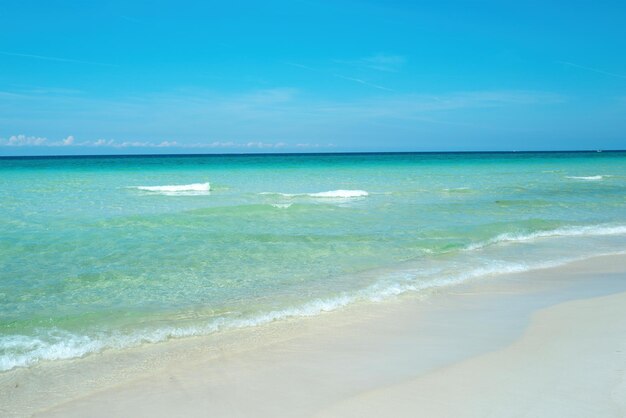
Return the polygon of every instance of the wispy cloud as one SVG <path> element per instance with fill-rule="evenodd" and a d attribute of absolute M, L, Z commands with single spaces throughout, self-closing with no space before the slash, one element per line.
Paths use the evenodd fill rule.
<path fill-rule="evenodd" d="M 393 92 L 394 90 L 363 80 L 358 78 L 348 77 L 337 74 L 333 74 L 335 77 L 354 82 L 370 87 L 386 91 Z"/>
<path fill-rule="evenodd" d="M 71 135 L 61 140 L 55 141 L 51 141 L 45 137 L 29 136 L 21 134 L 11 136 L 8 138 L 0 138 L 0 146 L 19 147 L 61 147 L 65 146 L 84 147 L 99 147 L 120 149 L 127 148 L 168 148 L 191 149 L 277 149 L 310 148 L 325 148 L 334 147 L 334 144 L 304 143 L 298 143 L 294 144 L 283 142 L 249 141 L 245 142 L 229 141 L 215 141 L 188 143 L 180 143 L 174 140 L 168 141 L 120 141 L 113 139 L 98 139 L 94 140 L 78 141 Z"/>
<path fill-rule="evenodd" d="M 21 88 L 10 91 L 0 91 L 0 97 L 29 99 L 38 98 L 45 96 L 75 96 L 84 93 L 80 90 L 63 88 L 51 87 L 27 86 L 21 86 Z"/>
<path fill-rule="evenodd" d="M 73 144 L 75 140 L 74 136 L 70 135 L 71 136 L 68 136 L 64 139 L 61 142 L 63 146 L 68 146 L 73 145 Z"/>
<path fill-rule="evenodd" d="M 11 136 L 7 139 L 3 138 L 0 138 L 0 145 L 5 146 L 45 146 L 49 145 L 48 139 L 44 137 L 28 136 L 21 134 Z"/>
<path fill-rule="evenodd" d="M 605 75 L 619 78 L 626 79 L 626 75 L 605 71 L 601 69 L 594 68 L 585 66 L 570 62 L 564 61 L 556 61 L 557 63 L 568 66 L 585 70 Z"/>
<path fill-rule="evenodd" d="M 73 63 L 91 65 L 104 66 L 113 67 L 117 67 L 117 65 L 113 64 L 97 62 L 72 59 L 68 58 L 47 56 L 37 55 L 33 54 L 17 53 L 4 51 L 0 51 L 0 55 L 1 55 L 42 60 L 60 62 L 69 63 Z"/>
<path fill-rule="evenodd" d="M 406 63 L 407 61 L 406 57 L 401 55 L 385 54 L 381 54 L 383 53 L 357 59 L 353 60 L 335 60 L 336 63 L 346 64 L 363 69 L 368 69 L 386 72 L 399 72 Z"/>
<path fill-rule="evenodd" d="M 420 94 L 422 95 L 410 94 L 397 95 L 383 99 L 369 99 L 351 102 L 343 102 L 323 103 L 318 106 L 318 112 L 335 115 L 348 115 L 352 118 L 384 118 L 422 120 L 427 121 L 424 117 L 439 112 L 446 112 L 462 110 L 543 104 L 554 104 L 564 102 L 565 98 L 558 94 L 544 92 L 509 90 L 499 90 L 494 91 L 479 91 L 459 92 L 436 95 Z"/>
<path fill-rule="evenodd" d="M 221 94 L 192 90 L 104 100 L 93 100 L 84 95 L 17 97 L 0 100 L 0 123 L 7 129 L 42 133 L 48 130 L 61 133 L 70 128 L 74 136 L 49 139 L 37 136 L 15 135 L 0 140 L 2 147 L 20 146 L 128 148 L 154 148 L 259 150 L 327 147 L 345 136 L 376 135 L 373 125 L 388 126 L 399 129 L 403 132 L 416 131 L 437 125 L 462 126 L 469 123 L 498 126 L 504 125 L 494 119 L 492 109 L 502 109 L 509 113 L 531 107 L 558 105 L 566 101 L 566 97 L 551 92 L 516 90 L 461 91 L 436 94 L 408 94 L 392 93 L 347 99 L 324 99 L 306 92 L 291 88 L 276 88 L 232 94 Z M 25 107 L 30 111 L 26 114 L 19 110 Z M 33 118 L 31 108 L 37 112 Z"/>
<path fill-rule="evenodd" d="M 56 141 L 50 141 L 45 137 L 32 136 L 28 136 L 22 134 L 18 135 L 13 135 L 8 138 L 0 138 L 0 146 L 43 146 L 52 147 L 65 146 L 69 146 L 74 144 L 74 137 L 70 135 L 60 140 Z"/>
<path fill-rule="evenodd" d="M 15 98 L 29 98 L 29 95 L 25 94 L 8 91 L 0 91 L 0 97 Z"/>
<path fill-rule="evenodd" d="M 240 103 L 244 103 L 256 105 L 260 105 L 282 103 L 290 102 L 294 99 L 298 92 L 298 90 L 293 88 L 274 88 L 272 89 L 267 89 L 259 90 L 238 96 L 235 100 Z"/>
<path fill-rule="evenodd" d="M 394 90 L 388 88 L 362 79 L 353 77 L 345 76 L 331 72 L 318 69 L 305 65 L 297 63 L 289 62 L 283 62 L 284 64 L 295 67 L 319 73 L 359 84 L 381 90 L 393 92 Z"/>
<path fill-rule="evenodd" d="M 84 93 L 82 90 L 66 88 L 54 87 L 31 86 L 23 89 L 23 94 L 44 95 L 65 95 L 70 96 L 75 95 L 79 95 Z"/>
<path fill-rule="evenodd" d="M 282 63 L 287 65 L 316 72 L 323 72 L 323 71 L 303 64 L 286 61 L 283 61 Z"/>

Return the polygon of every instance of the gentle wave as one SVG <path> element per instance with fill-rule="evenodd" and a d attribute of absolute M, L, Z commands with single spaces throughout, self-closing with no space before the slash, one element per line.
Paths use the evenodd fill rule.
<path fill-rule="evenodd" d="M 456 188 L 444 188 L 441 190 L 445 193 L 470 193 L 474 192 L 471 188 L 467 187 L 460 187 Z"/>
<path fill-rule="evenodd" d="M 372 285 L 363 292 L 371 302 L 379 302 L 389 298 L 411 292 L 418 292 L 433 289 L 457 285 L 472 279 L 497 275 L 510 274 L 561 266 L 570 262 L 575 261 L 575 259 L 564 259 L 559 261 L 543 262 L 535 264 L 496 262 L 491 265 L 477 267 L 461 273 L 451 275 L 431 281 L 424 281 L 420 282 L 412 281 L 400 281 L 396 283 L 383 285 L 379 284 Z"/>
<path fill-rule="evenodd" d="M 198 183 L 182 185 L 174 185 L 152 186 L 135 186 L 136 189 L 149 192 L 167 195 L 189 195 L 208 194 L 211 189 L 209 181 L 204 183 Z"/>
<path fill-rule="evenodd" d="M 571 179 L 577 180 L 596 181 L 603 180 L 603 179 L 608 176 L 600 175 L 596 175 L 592 176 L 566 176 L 566 178 Z"/>
<path fill-rule="evenodd" d="M 369 196 L 369 192 L 362 190 L 332 190 L 334 191 L 329 191 L 313 193 L 300 193 L 294 194 L 274 192 L 263 192 L 259 194 L 266 195 L 277 195 L 290 198 L 297 197 L 325 198 L 342 199 L 364 197 Z"/>
<path fill-rule="evenodd" d="M 22 335 L 8 335 L 0 338 L 0 372 L 19 367 L 27 367 L 42 361 L 78 358 L 108 349 L 123 349 L 137 346 L 146 343 L 156 343 L 171 339 L 211 334 L 226 329 L 253 327 L 288 318 L 309 317 L 336 310 L 358 302 L 379 302 L 402 294 L 420 292 L 457 285 L 471 279 L 495 275 L 521 272 L 559 266 L 575 259 L 562 259 L 548 262 L 539 262 L 532 264 L 516 263 L 492 260 L 484 264 L 453 272 L 439 271 L 406 271 L 382 278 L 372 285 L 353 292 L 344 292 L 336 296 L 324 299 L 316 299 L 298 306 L 277 310 L 264 312 L 246 318 L 218 317 L 203 325 L 184 327 L 167 326 L 156 329 L 147 329 L 128 334 L 113 334 L 79 335 L 58 329 L 47 330 L 44 336 L 34 337 Z M 572 226 L 528 233 L 511 233 L 501 234 L 486 241 L 468 246 L 465 250 L 478 250 L 488 246 L 506 243 L 526 242 L 537 239 L 554 237 L 622 235 L 626 233 L 626 225 L 600 224 L 602 225 Z"/>
<path fill-rule="evenodd" d="M 311 193 L 307 196 L 318 198 L 346 198 L 365 197 L 369 195 L 369 193 L 365 191 L 361 190 L 336 190 L 332 191 L 323 192 L 315 193 Z"/>
<path fill-rule="evenodd" d="M 501 234 L 493 238 L 486 241 L 469 245 L 466 249 L 471 250 L 479 249 L 491 245 L 502 243 L 509 243 L 530 241 L 541 238 L 556 237 L 587 236 L 605 236 L 626 234 L 626 225 L 593 225 L 591 226 L 572 226 L 528 233 L 509 233 Z"/>
<path fill-rule="evenodd" d="M 178 338 L 207 335 L 223 330 L 254 327 L 289 318 L 310 317 L 337 310 L 359 302 L 378 302 L 407 293 L 423 292 L 457 285 L 472 279 L 497 275 L 522 272 L 560 266 L 580 258 L 569 258 L 532 264 L 512 263 L 497 261 L 456 273 L 431 272 L 436 278 L 427 280 L 418 280 L 424 272 L 407 271 L 391 281 L 380 280 L 372 285 L 352 293 L 344 292 L 334 297 L 312 300 L 301 305 L 278 310 L 264 312 L 245 318 L 218 317 L 203 325 L 184 327 L 169 326 L 156 329 L 148 329 L 129 334 L 101 334 L 94 336 L 78 335 L 58 329 L 51 329 L 47 331 L 46 341 L 41 338 L 21 335 L 9 335 L 0 339 L 0 352 L 6 353 L 0 356 L 0 371 L 6 371 L 18 367 L 28 367 L 41 361 L 73 359 L 110 349 L 124 349 L 134 347 L 147 343 L 156 343 Z"/>

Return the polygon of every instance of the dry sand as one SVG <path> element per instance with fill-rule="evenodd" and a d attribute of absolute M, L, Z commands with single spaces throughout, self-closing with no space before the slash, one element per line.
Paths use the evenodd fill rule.
<path fill-rule="evenodd" d="M 626 293 L 616 295 L 566 303 L 537 312 L 524 336 L 507 348 L 442 368 L 408 381 L 366 392 L 331 405 L 315 416 L 322 417 L 416 417 L 626 417 L 626 321 L 625 317 Z"/>

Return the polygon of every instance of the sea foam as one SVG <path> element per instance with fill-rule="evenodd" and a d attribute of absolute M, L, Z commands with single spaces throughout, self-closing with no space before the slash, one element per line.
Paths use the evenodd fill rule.
<path fill-rule="evenodd" d="M 472 250 L 483 248 L 487 246 L 502 243 L 511 243 L 532 241 L 536 239 L 554 237 L 592 236 L 605 236 L 626 234 L 626 225 L 613 225 L 608 224 L 604 225 L 572 226 L 558 228 L 549 230 L 538 231 L 527 233 L 504 233 L 488 240 L 470 245 L 465 249 Z"/>
<path fill-rule="evenodd" d="M 158 194 L 169 195 L 197 195 L 208 194 L 211 189 L 209 181 L 204 183 L 198 183 L 182 185 L 174 185 L 152 186 L 135 186 L 134 188 L 144 191 Z"/>
<path fill-rule="evenodd" d="M 603 179 L 608 176 L 600 175 L 596 175 L 592 176 L 566 176 L 566 178 L 570 179 L 579 180 L 592 181 L 596 181 L 603 180 Z"/>
<path fill-rule="evenodd" d="M 330 191 L 315 193 L 310 193 L 306 195 L 316 198 L 346 198 L 365 197 L 369 195 L 369 193 L 365 191 L 361 190 L 333 190 L 335 191 Z"/>
<path fill-rule="evenodd" d="M 340 199 L 344 199 L 365 197 L 369 196 L 369 192 L 362 190 L 334 190 L 330 191 L 311 193 L 299 193 L 293 194 L 287 193 L 269 192 L 265 192 L 259 193 L 265 195 L 277 195 L 290 198 L 297 197 L 321 198 Z"/>
<path fill-rule="evenodd" d="M 157 328 L 138 330 L 129 334 L 113 333 L 108 335 L 103 333 L 91 336 L 75 334 L 57 329 L 50 329 L 45 336 L 35 337 L 20 335 L 6 335 L 0 339 L 0 371 L 6 371 L 18 367 L 28 367 L 41 361 L 77 358 L 109 349 L 122 349 L 134 347 L 147 343 L 156 343 L 176 338 L 208 335 L 222 330 L 254 327 L 285 319 L 301 317 L 310 317 L 337 310 L 359 302 L 378 302 L 407 293 L 423 292 L 457 285 L 472 279 L 510 273 L 515 273 L 560 266 L 576 259 L 564 259 L 530 264 L 499 262 L 491 262 L 461 271 L 432 271 L 426 277 L 422 277 L 423 271 L 416 275 L 414 271 L 407 271 L 398 277 L 384 278 L 369 286 L 353 292 L 345 292 L 326 298 L 315 299 L 302 304 L 282 309 L 261 312 L 247 317 L 237 318 L 222 316 L 214 318 L 203 324 L 183 327 L 165 326 Z"/>

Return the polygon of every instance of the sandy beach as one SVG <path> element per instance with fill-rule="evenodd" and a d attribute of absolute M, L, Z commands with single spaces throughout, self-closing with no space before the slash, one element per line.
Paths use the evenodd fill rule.
<path fill-rule="evenodd" d="M 626 418 L 626 55 L 626 1 L 601 2 L 331 1 L 29 1 L 3 1 L 1 9 L 0 70 L 0 418 L 388 418 Z"/>
<path fill-rule="evenodd" d="M 3 374 L 1 402 L 4 416 L 81 417 L 193 416 L 254 417 L 300 416 L 339 417 L 385 416 L 530 417 L 564 416 L 589 417 L 618 417 L 626 414 L 626 257 L 608 256 L 575 262 L 561 267 L 483 278 L 421 297 L 409 296 L 378 304 L 362 305 L 314 318 L 277 322 L 256 330 L 240 330 L 226 335 L 173 341 L 120 352 L 110 351 L 78 360 L 45 364 L 28 369 L 19 369 Z"/>

